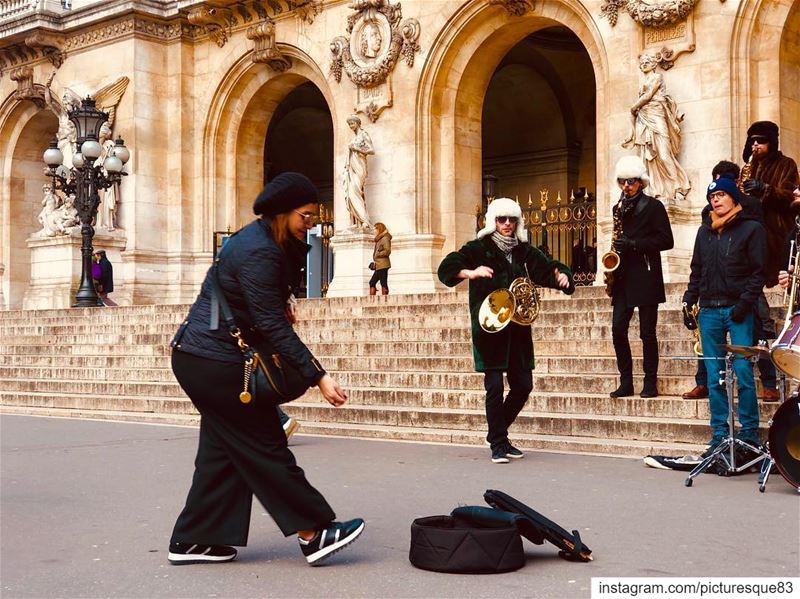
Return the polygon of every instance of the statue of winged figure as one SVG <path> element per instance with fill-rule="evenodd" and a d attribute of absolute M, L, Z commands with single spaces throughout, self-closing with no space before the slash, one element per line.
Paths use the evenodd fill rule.
<path fill-rule="evenodd" d="M 69 169 L 73 166 L 73 157 L 77 150 L 77 132 L 74 125 L 69 118 L 69 112 L 80 106 L 81 96 L 69 87 L 63 87 L 61 102 L 52 92 L 52 83 L 56 72 L 54 69 L 45 85 L 44 97 L 47 107 L 58 117 L 59 125 L 57 134 L 58 146 L 64 157 L 63 165 Z M 129 83 L 129 77 L 123 76 L 91 95 L 95 100 L 97 108 L 108 113 L 109 127 L 113 127 L 117 107 Z"/>

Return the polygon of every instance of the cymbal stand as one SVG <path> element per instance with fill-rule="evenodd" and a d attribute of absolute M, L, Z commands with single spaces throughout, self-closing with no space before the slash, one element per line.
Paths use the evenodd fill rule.
<path fill-rule="evenodd" d="M 714 451 L 695 467 L 689 474 L 684 483 L 686 487 L 691 487 L 694 479 L 718 461 L 727 475 L 741 472 L 766 459 L 768 455 L 762 448 L 754 446 L 734 437 L 734 382 L 733 363 L 738 355 L 728 351 L 725 357 L 725 370 L 719 372 L 722 377 L 719 383 L 725 385 L 727 393 L 729 414 L 728 419 L 729 432 L 727 437 L 716 447 Z M 737 467 L 735 451 L 737 444 L 757 454 L 757 457 Z M 755 358 L 745 358 L 753 362 Z"/>

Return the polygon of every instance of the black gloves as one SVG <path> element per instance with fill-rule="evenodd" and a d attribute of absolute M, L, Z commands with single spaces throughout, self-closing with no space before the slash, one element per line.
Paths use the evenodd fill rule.
<path fill-rule="evenodd" d="M 635 240 L 629 238 L 622 234 L 618 239 L 614 241 L 613 245 L 614 249 L 617 253 L 623 253 L 626 251 L 632 251 L 636 249 L 636 244 Z"/>
<path fill-rule="evenodd" d="M 764 193 L 766 185 L 763 181 L 752 179 L 743 182 L 742 187 L 744 192 L 749 195 L 760 198 Z"/>
<path fill-rule="evenodd" d="M 735 304 L 731 312 L 731 321 L 738 323 L 742 322 L 751 311 L 751 307 L 749 304 L 741 303 L 742 302 Z"/>
<path fill-rule="evenodd" d="M 683 318 L 684 325 L 689 331 L 697 329 L 697 324 L 695 319 L 690 310 L 692 310 L 688 306 L 684 307 Z"/>

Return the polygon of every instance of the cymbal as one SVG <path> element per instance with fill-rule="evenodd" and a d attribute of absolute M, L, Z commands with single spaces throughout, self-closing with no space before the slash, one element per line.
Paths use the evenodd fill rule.
<path fill-rule="evenodd" d="M 747 346 L 727 344 L 721 344 L 719 347 L 723 348 L 730 352 L 739 354 L 746 357 L 751 357 L 756 356 L 759 358 L 770 358 L 770 351 L 769 347 L 760 345 L 756 346 Z"/>

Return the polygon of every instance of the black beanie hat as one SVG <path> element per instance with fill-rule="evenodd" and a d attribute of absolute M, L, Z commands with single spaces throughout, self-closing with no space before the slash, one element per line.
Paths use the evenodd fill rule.
<path fill-rule="evenodd" d="M 752 153 L 752 138 L 755 136 L 762 137 L 766 137 L 769 143 L 769 154 L 775 154 L 778 150 L 779 128 L 777 124 L 771 121 L 755 121 L 749 128 L 747 132 L 747 138 L 743 152 L 743 159 L 746 163 L 749 160 Z"/>
<path fill-rule="evenodd" d="M 289 212 L 308 203 L 318 203 L 318 191 L 311 181 L 303 174 L 292 172 L 288 172 L 280 174 L 267 183 L 254 202 L 253 211 L 256 215 L 272 216 L 277 214 Z"/>

